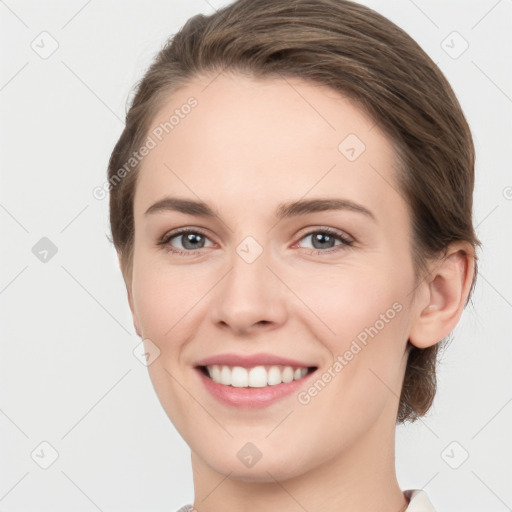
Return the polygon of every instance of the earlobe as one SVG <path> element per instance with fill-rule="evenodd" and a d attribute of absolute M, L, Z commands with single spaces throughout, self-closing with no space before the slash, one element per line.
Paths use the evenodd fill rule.
<path fill-rule="evenodd" d="M 445 256 L 433 264 L 433 269 L 423 283 L 422 287 L 428 300 L 419 305 L 417 314 L 412 326 L 409 339 L 411 344 L 419 348 L 426 348 L 434 345 L 442 340 L 452 332 L 461 317 L 472 284 L 474 273 L 474 252 L 472 246 L 466 242 L 458 242 L 451 245 Z"/>

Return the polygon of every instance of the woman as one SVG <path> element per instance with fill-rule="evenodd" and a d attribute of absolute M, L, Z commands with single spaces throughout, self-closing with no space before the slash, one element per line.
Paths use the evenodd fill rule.
<path fill-rule="evenodd" d="M 455 327 L 475 285 L 477 240 L 472 223 L 474 151 L 470 130 L 452 89 L 434 63 L 404 31 L 371 9 L 345 0 L 239 0 L 210 16 L 196 15 L 164 47 L 140 83 L 109 164 L 111 227 L 137 334 L 143 339 L 150 376 L 163 408 L 191 449 L 195 492 L 194 504 L 182 509 L 206 512 L 293 510 L 415 512 L 435 510 L 423 490 L 400 490 L 394 467 L 395 424 L 417 419 L 428 412 L 434 396 L 437 348 Z"/>

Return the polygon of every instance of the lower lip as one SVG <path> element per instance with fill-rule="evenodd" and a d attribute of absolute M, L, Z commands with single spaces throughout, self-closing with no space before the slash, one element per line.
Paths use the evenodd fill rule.
<path fill-rule="evenodd" d="M 263 387 L 251 387 L 243 388 L 220 384 L 207 377 L 199 368 L 195 368 L 199 375 L 207 390 L 217 399 L 221 402 L 229 406 L 249 408 L 263 408 L 291 394 L 298 392 L 311 375 L 317 371 L 310 372 L 303 378 L 286 383 Z"/>

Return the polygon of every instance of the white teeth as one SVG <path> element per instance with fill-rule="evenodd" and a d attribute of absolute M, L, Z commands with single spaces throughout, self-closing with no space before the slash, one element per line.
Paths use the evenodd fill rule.
<path fill-rule="evenodd" d="M 219 380 L 217 382 L 227 383 L 225 384 L 227 385 L 231 385 L 231 372 L 229 368 L 224 366 L 220 372 Z"/>
<path fill-rule="evenodd" d="M 276 366 L 271 366 L 268 372 L 268 385 L 276 385 L 281 383 L 282 381 L 282 377 L 280 369 Z"/>
<path fill-rule="evenodd" d="M 216 382 L 225 385 L 230 385 L 234 387 L 265 387 L 269 385 L 276 385 L 282 383 L 287 383 L 304 377 L 308 372 L 307 368 L 293 368 L 290 366 L 272 366 L 268 367 L 262 366 L 257 366 L 249 369 L 238 366 L 232 367 L 226 366 L 212 365 L 206 367 L 210 378 Z"/>
<path fill-rule="evenodd" d="M 287 383 L 293 381 L 294 377 L 294 369 L 288 366 L 286 367 L 285 367 L 282 374 L 282 378 L 283 382 Z"/>
<path fill-rule="evenodd" d="M 268 382 L 267 373 L 263 366 L 256 366 L 258 367 L 251 368 L 248 374 L 248 387 L 263 387 L 267 386 Z"/>
<path fill-rule="evenodd" d="M 216 365 L 211 367 L 211 373 L 210 371 L 211 378 L 217 382 L 219 382 L 221 379 L 221 371 L 219 367 L 219 366 Z"/>
<path fill-rule="evenodd" d="M 234 367 L 231 372 L 231 385 L 234 387 L 248 387 L 248 373 L 246 369 L 242 367 Z"/>

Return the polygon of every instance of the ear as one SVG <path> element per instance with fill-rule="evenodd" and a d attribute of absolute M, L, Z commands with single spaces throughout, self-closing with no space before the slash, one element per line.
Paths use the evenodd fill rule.
<path fill-rule="evenodd" d="M 413 320 L 409 340 L 411 344 L 419 348 L 426 348 L 434 345 L 442 340 L 452 332 L 460 319 L 470 291 L 475 269 L 475 257 L 473 247 L 467 242 L 455 242 L 449 246 L 446 255 L 432 263 L 431 270 L 420 286 L 417 296 L 422 298 L 418 303 L 418 314 Z"/>
<path fill-rule="evenodd" d="M 127 277 L 124 272 L 122 262 L 121 255 L 118 255 L 118 259 L 120 268 L 122 273 L 126 288 L 129 306 L 131 311 L 134 328 L 138 336 L 142 338 L 139 327 L 134 305 L 132 292 L 131 279 L 129 276 Z"/>

